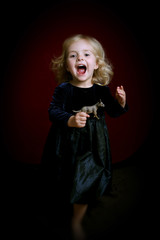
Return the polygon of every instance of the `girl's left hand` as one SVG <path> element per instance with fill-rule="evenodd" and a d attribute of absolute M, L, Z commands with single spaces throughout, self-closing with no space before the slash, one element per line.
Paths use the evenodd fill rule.
<path fill-rule="evenodd" d="M 117 87 L 115 96 L 119 104 L 124 108 L 126 103 L 126 94 L 122 85 L 119 87 L 120 86 Z"/>

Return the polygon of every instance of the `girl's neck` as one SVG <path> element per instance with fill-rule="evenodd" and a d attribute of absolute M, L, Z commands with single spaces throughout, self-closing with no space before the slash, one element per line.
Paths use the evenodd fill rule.
<path fill-rule="evenodd" d="M 91 82 L 79 82 L 72 80 L 71 79 L 70 84 L 71 84 L 76 87 L 83 88 L 89 88 L 93 86 L 93 83 Z"/>

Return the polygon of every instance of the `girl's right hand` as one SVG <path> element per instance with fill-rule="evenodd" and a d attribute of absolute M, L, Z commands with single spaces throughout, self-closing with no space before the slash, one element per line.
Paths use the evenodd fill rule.
<path fill-rule="evenodd" d="M 84 112 L 79 112 L 75 115 L 73 115 L 69 118 L 68 122 L 68 126 L 71 127 L 81 128 L 85 127 L 88 116 L 89 117 L 91 116 Z"/>

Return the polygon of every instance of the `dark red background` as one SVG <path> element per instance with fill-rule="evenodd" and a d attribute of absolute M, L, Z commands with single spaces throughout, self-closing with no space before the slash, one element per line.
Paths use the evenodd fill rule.
<path fill-rule="evenodd" d="M 148 62 L 141 43 L 139 43 L 130 24 L 119 14 L 111 8 L 108 8 L 107 4 L 96 4 L 96 2 L 85 1 L 85 9 L 74 1 L 74 4 L 64 3 L 56 4 L 49 8 L 43 11 L 28 23 L 27 27 L 21 29 L 21 33 L 15 45 L 14 50 L 10 56 L 5 77 L 3 92 L 3 124 L 4 146 L 11 157 L 15 160 L 20 162 L 36 164 L 40 163 L 43 149 L 51 124 L 48 117 L 48 108 L 56 84 L 54 76 L 50 69 L 50 63 L 53 56 L 59 56 L 61 53 L 61 47 L 64 40 L 71 35 L 80 33 L 90 35 L 96 38 L 102 43 L 107 55 L 114 67 L 114 77 L 110 85 L 113 95 L 117 85 L 123 85 L 126 91 L 129 110 L 127 114 L 115 119 L 108 117 L 106 120 L 108 125 L 112 151 L 113 163 L 119 162 L 128 158 L 139 149 L 148 137 L 152 126 L 153 112 L 153 103 L 152 76 Z"/>

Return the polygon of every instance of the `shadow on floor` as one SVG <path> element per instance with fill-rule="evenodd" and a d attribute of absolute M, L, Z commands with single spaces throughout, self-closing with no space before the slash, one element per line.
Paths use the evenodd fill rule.
<path fill-rule="evenodd" d="M 148 175 L 148 167 L 144 168 L 144 161 L 139 162 L 139 157 L 137 160 L 136 155 L 131 158 L 121 163 L 115 164 L 113 166 L 112 191 L 107 195 L 103 196 L 97 203 L 97 204 L 89 208 L 83 220 L 83 226 L 87 236 L 87 240 L 113 239 L 113 237 L 117 237 L 125 239 L 130 239 L 140 237 L 147 237 L 151 234 L 153 239 L 154 231 L 153 232 L 154 226 L 154 206 L 153 199 L 148 190 L 151 188 L 150 183 L 145 180 Z M 41 190 L 42 183 L 38 166 L 28 166 L 17 163 L 6 168 L 4 180 L 4 203 L 1 204 L 4 215 L 3 221 L 5 236 L 10 235 L 14 237 L 22 239 L 26 237 L 33 237 L 37 239 L 40 237 L 44 239 L 57 239 L 70 240 L 69 229 L 70 216 L 68 216 L 63 219 L 63 211 L 60 215 L 60 211 L 55 204 L 50 208 L 49 202 L 45 198 L 45 193 Z"/>

